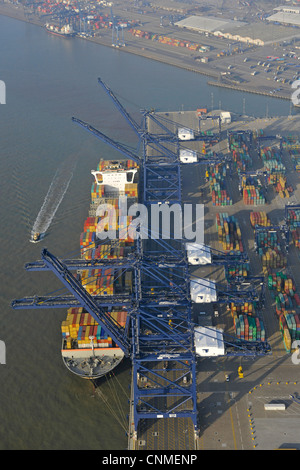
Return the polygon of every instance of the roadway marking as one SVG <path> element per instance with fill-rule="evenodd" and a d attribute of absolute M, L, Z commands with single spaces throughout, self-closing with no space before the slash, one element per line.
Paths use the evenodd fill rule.
<path fill-rule="evenodd" d="M 236 451 L 237 449 L 236 440 L 234 428 L 232 413 L 231 406 L 229 409 L 230 415 L 230 417 L 232 429 L 234 443 L 234 447 Z"/>

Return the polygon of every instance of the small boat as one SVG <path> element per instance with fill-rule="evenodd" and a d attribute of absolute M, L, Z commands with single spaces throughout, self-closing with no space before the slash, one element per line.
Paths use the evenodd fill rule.
<path fill-rule="evenodd" d="M 42 236 L 43 235 L 38 232 L 34 232 L 36 233 L 33 233 L 31 238 L 30 241 L 30 242 L 34 243 L 38 243 L 40 240 L 41 242 Z"/>

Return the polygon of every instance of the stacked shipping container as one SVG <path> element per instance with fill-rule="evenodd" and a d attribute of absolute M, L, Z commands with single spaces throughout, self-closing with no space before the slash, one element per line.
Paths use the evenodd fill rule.
<path fill-rule="evenodd" d="M 228 213 L 220 213 L 216 215 L 216 226 L 218 233 L 218 238 L 220 243 L 222 243 L 223 249 L 225 251 L 230 251 L 235 250 L 233 251 L 244 252 L 242 243 L 241 232 L 237 219 L 233 216 L 229 216 Z"/>
<path fill-rule="evenodd" d="M 238 171 L 245 171 L 252 167 L 252 158 L 250 157 L 246 136 L 242 134 L 230 134 L 228 142 L 228 147 L 232 154 L 234 164 Z"/>
<path fill-rule="evenodd" d="M 270 219 L 268 217 L 265 211 L 259 211 L 257 212 L 251 212 L 250 215 L 250 222 L 252 227 L 255 228 L 256 224 L 258 226 L 267 227 L 271 225 Z"/>
<path fill-rule="evenodd" d="M 292 236 L 292 240 L 294 244 L 297 248 L 300 248 L 300 210 L 298 209 L 295 210 L 289 209 L 287 215 L 287 224 L 289 225 Z"/>
<path fill-rule="evenodd" d="M 279 328 L 282 334 L 283 342 L 286 350 L 290 353 L 292 346 L 292 341 L 300 339 L 300 317 L 299 313 L 300 309 L 300 296 L 298 295 L 295 283 L 292 277 L 284 271 L 271 273 L 268 277 L 268 287 L 275 297 L 275 307 L 279 322 Z"/>
<path fill-rule="evenodd" d="M 209 52 L 210 48 L 209 46 L 206 46 L 186 40 L 181 40 L 157 34 L 150 32 L 143 31 L 132 27 L 129 31 L 130 31 L 132 35 L 138 38 L 142 38 L 158 42 L 162 44 L 166 44 L 175 47 L 181 47 L 186 48 L 193 51 L 204 52 L 202 53 Z"/>
<path fill-rule="evenodd" d="M 61 325 L 62 337 L 66 340 L 67 350 L 75 347 L 82 348 L 91 348 L 91 342 L 95 348 L 103 348 L 112 347 L 113 345 L 112 339 L 98 323 L 94 319 L 91 315 L 85 312 L 83 308 L 68 308 L 66 320 Z M 114 319 L 115 322 L 121 327 L 125 327 L 127 312 L 123 310 L 119 311 L 115 311 L 107 312 L 107 315 Z M 93 335 L 93 339 L 89 338 Z"/>
<path fill-rule="evenodd" d="M 91 200 L 103 198 L 100 202 L 104 202 L 114 208 L 116 218 L 108 212 L 101 217 L 91 216 L 87 217 L 84 224 L 84 230 L 80 238 L 81 257 L 86 260 L 112 258 L 123 258 L 131 248 L 134 241 L 128 237 L 127 228 L 133 217 L 119 217 L 118 198 L 104 198 L 104 187 L 102 185 L 92 184 Z M 66 321 L 62 322 L 62 335 L 66 349 L 79 348 L 86 348 L 91 349 L 91 341 L 89 337 L 93 336 L 93 347 L 100 348 L 109 348 L 113 346 L 112 339 L 94 319 L 91 315 L 87 313 L 81 308 L 70 308 L 68 312 Z M 115 289 L 124 292 L 132 289 L 132 272 L 123 270 L 115 277 L 114 268 L 96 269 L 81 270 L 81 282 L 84 288 L 92 295 L 113 295 Z M 116 247 L 108 242 L 100 244 L 100 240 L 95 233 L 101 229 L 101 221 L 105 219 L 102 229 L 113 230 L 119 230 L 119 235 L 123 232 L 124 238 Z M 122 163 L 122 168 L 118 162 L 108 162 L 101 160 L 96 170 L 101 171 L 107 168 L 126 169 L 137 168 L 137 164 L 128 160 Z M 106 312 L 121 327 L 125 326 L 127 315 L 125 310 Z M 125 184 L 125 191 L 129 197 L 137 198 L 137 184 Z"/>
<path fill-rule="evenodd" d="M 238 277 L 242 277 L 246 278 L 249 274 L 249 272 L 250 268 L 249 263 L 239 263 L 239 264 L 227 266 L 225 268 L 225 274 L 227 281 L 231 281 L 237 278 Z"/>
<path fill-rule="evenodd" d="M 251 303 L 246 303 L 242 306 L 231 303 L 231 313 L 233 320 L 235 331 L 238 338 L 247 341 L 265 341 L 266 339 L 265 329 L 263 321 L 257 315 L 255 311 L 255 306 Z"/>
<path fill-rule="evenodd" d="M 262 160 L 264 164 L 264 169 L 268 176 L 268 180 L 270 184 L 277 184 L 277 180 L 280 176 L 285 177 L 285 173 L 286 169 L 281 160 L 281 153 L 277 148 L 265 147 L 260 150 L 260 155 Z"/>
<path fill-rule="evenodd" d="M 214 206 L 221 206 L 232 205 L 232 200 L 228 193 L 226 189 L 226 185 L 225 181 L 226 175 L 226 170 L 225 166 L 221 164 L 218 164 L 209 168 L 208 173 L 208 179 L 212 196 L 212 201 Z"/>
<path fill-rule="evenodd" d="M 286 257 L 282 251 L 280 240 L 280 236 L 278 232 L 274 231 L 269 231 L 266 227 L 266 230 L 260 231 L 257 233 L 256 240 L 258 253 L 262 261 L 263 271 L 266 274 L 270 272 L 270 270 L 285 267 L 287 263 Z"/>
<path fill-rule="evenodd" d="M 300 144 L 299 137 L 290 135 L 284 139 L 283 144 L 283 148 L 289 149 L 288 150 L 291 158 L 295 169 L 298 173 L 300 170 Z"/>

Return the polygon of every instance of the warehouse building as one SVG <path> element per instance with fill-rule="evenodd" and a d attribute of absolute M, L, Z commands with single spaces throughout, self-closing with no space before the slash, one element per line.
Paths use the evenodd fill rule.
<path fill-rule="evenodd" d="M 217 18 L 213 17 L 195 16 L 191 16 L 175 23 L 175 25 L 182 28 L 186 28 L 194 31 L 203 32 L 213 34 L 217 32 L 227 32 L 235 28 L 246 25 L 246 23 L 230 20 L 224 20 Z"/>
<path fill-rule="evenodd" d="M 279 11 L 274 14 L 266 18 L 267 21 L 270 22 L 277 24 L 286 25 L 290 25 L 294 27 L 300 27 L 300 13 L 292 12 L 294 13 L 283 11 Z"/>
<path fill-rule="evenodd" d="M 191 16 L 180 21 L 174 24 L 179 27 L 183 28 L 204 33 L 208 35 L 212 35 L 235 41 L 242 42 L 248 44 L 261 46 L 264 45 L 264 41 L 262 39 L 251 36 L 247 34 L 243 34 L 242 30 L 248 26 L 247 23 L 231 20 L 222 20 L 218 18 L 211 17 L 195 16 Z"/>

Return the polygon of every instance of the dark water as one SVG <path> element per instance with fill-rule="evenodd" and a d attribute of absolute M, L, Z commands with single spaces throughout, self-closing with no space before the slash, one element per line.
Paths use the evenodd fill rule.
<path fill-rule="evenodd" d="M 229 91 L 207 86 L 205 77 L 77 39 L 68 41 L 49 35 L 38 27 L 0 16 L 0 42 L 1 46 L 0 79 L 6 81 L 6 105 L 0 105 L 0 174 L 1 216 L 0 339 L 6 343 L 6 365 L 0 365 L 0 449 L 125 449 L 127 444 L 125 432 L 119 422 L 128 411 L 130 365 L 126 363 L 118 369 L 111 380 L 103 380 L 101 389 L 117 411 L 117 403 L 121 408 L 114 416 L 99 396 L 94 396 L 91 384 L 77 378 L 65 369 L 60 356 L 60 325 L 66 314 L 65 310 L 11 310 L 10 305 L 11 299 L 34 294 L 46 294 L 62 287 L 51 273 L 26 273 L 23 267 L 26 262 L 39 259 L 42 245 L 60 257 L 78 256 L 79 238 L 88 211 L 91 181 L 90 170 L 95 168 L 101 156 L 115 158 L 118 154 L 72 122 L 72 115 L 85 120 L 113 138 L 136 147 L 137 143 L 134 135 L 97 82 L 98 75 L 111 87 L 131 114 L 139 122 L 141 108 L 164 110 L 188 110 L 211 105 L 213 99 L 214 106 L 242 113 L 244 97 L 246 113 L 260 116 L 282 114 L 289 114 L 290 102 Z M 57 170 L 65 161 L 76 161 L 68 188 L 57 210 L 42 244 L 29 243 L 30 234 Z"/>

